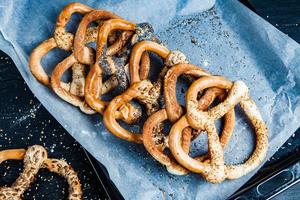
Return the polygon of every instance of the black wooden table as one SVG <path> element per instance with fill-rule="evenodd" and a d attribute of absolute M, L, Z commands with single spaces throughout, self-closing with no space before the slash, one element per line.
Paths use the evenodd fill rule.
<path fill-rule="evenodd" d="M 41 144 L 47 148 L 51 157 L 64 158 L 73 166 L 78 173 L 82 182 L 85 199 L 103 199 L 107 198 L 104 191 L 95 175 L 83 149 L 44 108 L 34 96 L 29 89 L 9 57 L 0 51 L 0 137 L 0 150 L 10 148 L 26 147 L 35 144 Z M 251 0 L 249 6 L 253 8 L 261 16 L 288 35 L 300 43 L 300 29 L 297 24 L 300 23 L 300 1 L 294 0 Z M 55 175 L 43 171 L 39 175 L 37 180 L 31 189 L 26 192 L 25 199 L 62 199 L 66 198 L 67 193 L 67 184 L 65 180 Z M 8 184 L 12 182 L 20 171 L 23 163 L 10 161 L 0 165 L 0 185 Z M 267 164 L 268 165 L 293 153 L 300 147 L 300 134 L 295 133 Z M 300 199 L 300 183 L 287 191 L 276 197 L 276 199 Z"/>

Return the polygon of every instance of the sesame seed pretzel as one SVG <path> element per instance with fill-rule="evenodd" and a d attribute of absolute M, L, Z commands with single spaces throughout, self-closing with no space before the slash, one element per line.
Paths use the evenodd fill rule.
<path fill-rule="evenodd" d="M 52 172 L 56 173 L 60 175 L 66 179 L 69 185 L 69 200 L 82 200 L 82 194 L 80 182 L 76 173 L 72 168 L 72 167 L 62 160 L 53 159 L 49 159 L 47 155 L 47 151 L 43 147 L 38 145 L 30 146 L 27 150 L 21 149 L 5 150 L 0 152 L 0 163 L 6 160 L 24 160 L 24 169 L 20 175 L 12 185 L 11 187 L 0 187 L 0 200 L 21 200 L 24 193 L 30 186 L 33 183 L 38 172 L 41 168 L 45 168 Z"/>
<path fill-rule="evenodd" d="M 203 77 L 194 82 L 188 90 L 186 98 L 187 100 L 187 115 L 183 116 L 179 121 L 175 123 L 171 129 L 169 136 L 169 141 L 170 149 L 177 161 L 186 168 L 194 172 L 202 174 L 209 182 L 222 182 L 225 178 L 232 179 L 236 179 L 248 173 L 258 166 L 262 162 L 266 155 L 268 144 L 268 133 L 267 128 L 255 104 L 248 95 L 248 87 L 241 81 L 237 81 L 233 83 L 221 77 L 212 76 L 210 77 Z M 225 166 L 223 149 L 221 144 L 213 121 L 221 117 L 230 110 L 232 110 L 239 102 L 254 127 L 257 138 L 257 141 L 255 149 L 252 154 L 245 163 L 236 165 Z M 189 157 L 180 146 L 180 140 L 183 128 L 190 127 L 200 130 L 206 130 L 208 137 L 209 154 L 211 158 L 209 162 L 203 162 Z M 223 102 L 207 111 L 198 110 L 197 98 L 198 92 L 211 87 L 216 87 L 230 91 L 227 97 Z"/>

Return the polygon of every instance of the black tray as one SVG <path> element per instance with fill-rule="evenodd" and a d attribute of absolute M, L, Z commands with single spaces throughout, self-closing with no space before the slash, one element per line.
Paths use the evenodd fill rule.
<path fill-rule="evenodd" d="M 123 199 L 118 191 L 110 180 L 105 168 L 84 150 L 42 106 L 30 91 L 12 62 L 3 52 L 0 52 L 0 101 L 1 103 L 0 108 L 1 112 L 0 117 L 0 150 L 10 148 L 21 148 L 36 144 L 41 144 L 47 148 L 51 157 L 60 158 L 65 158 L 75 169 L 79 174 L 83 187 L 85 199 Z M 231 199 L 264 199 L 272 197 L 293 185 L 299 180 L 297 176 L 293 176 L 294 180 L 290 178 L 293 173 L 293 166 L 299 164 L 300 129 L 285 144 L 246 185 L 241 188 Z M 46 199 L 63 199 L 67 197 L 67 183 L 61 178 L 55 175 L 43 171 L 31 189 L 26 192 L 24 199 Z M 0 185 L 11 184 L 22 167 L 22 162 L 9 161 L 0 165 Z M 262 185 L 266 182 L 272 190 L 259 193 L 257 187 Z M 253 10 L 255 6 L 247 1 L 242 1 Z M 284 180 L 277 189 L 272 182 L 277 184 L 279 180 Z M 44 181 L 44 179 L 50 180 L 52 181 Z M 284 172 L 289 170 L 289 173 Z"/>

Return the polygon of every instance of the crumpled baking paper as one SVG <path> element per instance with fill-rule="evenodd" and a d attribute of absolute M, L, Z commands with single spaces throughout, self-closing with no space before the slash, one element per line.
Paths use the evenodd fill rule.
<path fill-rule="evenodd" d="M 220 0 L 215 2 L 208 0 L 168 0 L 164 1 L 130 0 L 111 0 L 109 1 L 81 1 L 93 7 L 107 9 L 115 12 L 126 19 L 138 22 L 143 22 L 147 21 L 153 24 L 157 34 L 170 49 L 179 49 L 187 55 L 191 63 L 201 66 L 215 74 L 222 75 L 231 80 L 244 80 L 249 87 L 251 95 L 257 104 L 269 128 L 270 147 L 268 153 L 268 158 L 292 135 L 300 123 L 300 45 L 262 19 L 235 0 Z M 72 135 L 94 156 L 106 167 L 112 180 L 126 199 L 224 199 L 229 196 L 250 178 L 254 172 L 237 180 L 224 182 L 220 184 L 212 184 L 203 180 L 200 175 L 190 174 L 186 176 L 175 176 L 170 174 L 145 151 L 143 146 L 123 141 L 111 135 L 104 127 L 100 115 L 88 116 L 83 114 L 76 108 L 61 100 L 50 90 L 36 81 L 29 71 L 28 58 L 32 49 L 44 40 L 53 34 L 55 19 L 59 12 L 69 1 L 54 0 L 50 1 L 17 0 L 13 1 L 0 1 L 0 48 L 11 56 L 26 82 L 37 97 L 47 109 L 65 128 Z M 236 109 L 237 117 L 235 130 L 231 140 L 225 151 L 226 163 L 241 163 L 252 151 L 255 139 L 251 128 L 245 119 L 240 109 Z M 66 55 L 63 51 L 52 51 L 43 61 L 44 65 L 51 69 Z M 207 148 L 204 133 L 192 145 L 192 155 L 200 152 L 195 147 Z"/>

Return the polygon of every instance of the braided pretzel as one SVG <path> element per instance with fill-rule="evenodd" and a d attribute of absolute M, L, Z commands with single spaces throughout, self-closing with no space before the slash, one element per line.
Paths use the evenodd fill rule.
<path fill-rule="evenodd" d="M 23 149 L 6 150 L 0 152 L 1 162 L 7 160 L 24 160 L 24 167 L 23 171 L 11 187 L 0 187 L 0 200 L 9 200 L 13 199 L 20 200 L 24 193 L 30 186 L 33 182 L 40 168 L 46 168 L 50 171 L 58 174 L 66 178 L 69 185 L 69 200 L 82 200 L 82 194 L 80 182 L 76 173 L 72 168 L 72 167 L 62 160 L 52 159 L 47 159 L 47 151 L 43 147 L 38 145 L 35 145 L 28 148 L 27 151 Z"/>
<path fill-rule="evenodd" d="M 79 107 L 84 113 L 89 114 L 94 114 L 95 111 L 88 107 L 87 104 L 79 97 L 84 96 L 84 90 L 85 80 L 84 73 L 85 75 L 84 69 L 84 65 L 80 64 L 75 58 L 74 60 L 75 51 L 74 53 L 56 66 L 53 72 L 51 79 L 51 85 L 54 90 L 61 98 L 75 106 Z M 80 43 L 82 39 L 86 43 L 95 41 L 97 35 L 97 31 L 96 27 L 86 29 L 86 26 L 78 25 L 82 27 L 78 32 L 84 32 L 83 37 L 79 37 Z M 64 88 L 62 82 L 60 81 L 61 77 L 65 71 L 71 67 L 72 65 L 73 73 L 72 75 L 73 77 L 71 84 L 70 91 Z M 90 13 L 94 14 L 98 14 L 97 18 L 102 20 L 117 17 L 116 15 L 110 12 L 106 11 L 97 10 Z M 116 87 L 116 84 L 110 80 L 105 86 L 106 91 L 112 90 L 112 87 Z M 93 61 L 93 56 L 86 61 L 87 64 L 91 64 Z M 121 42 L 117 42 L 115 45 L 123 44 Z M 93 16 L 89 14 L 87 14 L 88 17 Z M 76 39 L 73 46 L 75 46 Z"/>
<path fill-rule="evenodd" d="M 128 102 L 135 98 L 139 97 L 140 98 L 148 98 L 149 94 L 149 92 L 153 86 L 151 82 L 147 80 L 146 80 L 139 82 L 132 85 L 124 92 L 120 95 L 115 97 L 109 104 L 104 113 L 103 117 L 103 121 L 107 129 L 114 135 L 125 140 L 134 142 L 138 143 L 142 143 L 142 134 L 138 133 L 136 134 L 129 131 L 120 126 L 116 120 L 116 114 L 118 110 L 127 105 L 128 105 Z"/>
<path fill-rule="evenodd" d="M 191 171 L 202 174 L 208 181 L 215 182 L 223 181 L 225 178 L 232 179 L 238 178 L 248 173 L 259 165 L 265 157 L 267 151 L 268 141 L 268 132 L 266 127 L 254 102 L 249 98 L 247 85 L 240 81 L 236 81 L 234 84 L 220 77 L 215 77 L 204 77 L 199 79 L 192 84 L 189 89 L 186 96 L 187 102 L 187 115 L 181 118 L 172 128 L 169 135 L 169 143 L 171 151 L 178 162 Z M 220 144 L 214 123 L 214 120 L 221 117 L 235 106 L 238 103 L 240 103 L 246 114 L 255 128 L 257 139 L 256 147 L 253 153 L 244 164 L 225 166 L 222 145 Z M 209 153 L 211 157 L 210 162 L 202 162 L 189 157 L 180 146 L 180 139 L 182 130 L 190 125 L 194 128 L 199 129 L 206 130 L 208 137 Z M 230 90 L 226 99 L 220 104 L 206 112 L 198 109 L 196 103 L 198 92 L 210 87 L 216 87 Z"/>
<path fill-rule="evenodd" d="M 183 112 L 182 108 L 178 102 L 176 95 L 176 85 L 178 77 L 183 74 L 187 75 L 191 75 L 198 78 L 202 76 L 210 76 L 210 74 L 204 70 L 199 67 L 189 64 L 177 64 L 170 68 L 167 73 L 164 80 L 164 90 L 165 104 L 168 117 L 171 122 L 175 122 L 176 121 L 182 116 Z"/>
<path fill-rule="evenodd" d="M 62 11 L 57 19 L 55 32 L 54 33 L 54 37 L 48 39 L 43 42 L 34 49 L 31 54 L 29 60 L 29 66 L 32 73 L 36 79 L 45 85 L 50 85 L 50 80 L 41 63 L 41 59 L 50 51 L 55 48 L 61 48 L 65 50 L 71 50 L 73 43 L 73 34 L 66 32 L 65 27 L 67 23 L 68 23 L 70 19 L 72 14 L 76 12 L 83 14 L 83 15 L 87 13 L 92 11 L 93 9 L 85 5 L 78 3 L 71 3 L 66 6 Z"/>

